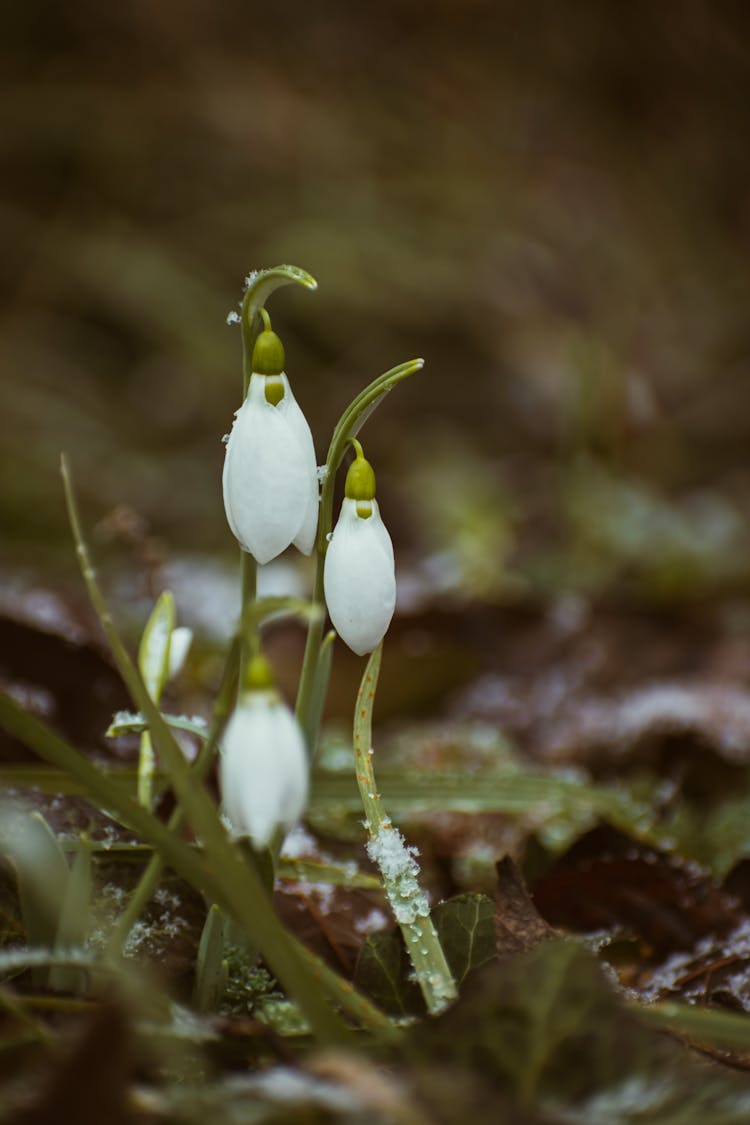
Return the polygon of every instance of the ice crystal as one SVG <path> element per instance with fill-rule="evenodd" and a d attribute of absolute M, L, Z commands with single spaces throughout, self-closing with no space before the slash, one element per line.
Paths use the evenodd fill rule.
<path fill-rule="evenodd" d="M 373 908 L 366 916 L 355 920 L 353 924 L 355 931 L 366 935 L 385 929 L 388 923 L 388 920 L 385 914 L 377 908 Z"/>
<path fill-rule="evenodd" d="M 418 917 L 429 916 L 429 905 L 426 894 L 421 890 L 418 879 L 420 869 L 416 859 L 419 850 L 413 846 L 407 846 L 400 832 L 392 826 L 385 826 L 367 843 L 367 851 L 370 858 L 380 869 L 390 903 L 397 921 L 401 924 L 413 923 Z"/>

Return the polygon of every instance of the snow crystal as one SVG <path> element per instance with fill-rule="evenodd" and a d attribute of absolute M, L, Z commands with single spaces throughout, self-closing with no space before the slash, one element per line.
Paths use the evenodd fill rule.
<path fill-rule="evenodd" d="M 692 950 L 674 953 L 658 968 L 654 970 L 647 984 L 642 990 L 642 997 L 648 1002 L 654 1001 L 666 993 L 673 992 L 679 988 L 681 979 L 687 972 L 692 972 L 705 960 L 707 964 L 715 954 L 715 935 L 709 934 L 698 942 Z M 750 953 L 750 921 L 746 920 L 741 922 L 722 944 L 722 955 L 728 957 L 747 958 Z M 745 970 L 739 974 L 742 979 L 738 983 L 744 988 Z M 698 984 L 701 990 L 705 986 Z M 687 999 L 691 998 L 688 990 Z"/>
<path fill-rule="evenodd" d="M 360 1112 L 362 1108 L 361 1097 L 355 1092 L 345 1088 L 291 1069 L 279 1067 L 252 1079 L 252 1088 L 274 1102 L 289 1105 L 312 1103 L 318 1106 L 340 1113 Z"/>
<path fill-rule="evenodd" d="M 237 324 L 241 322 L 241 318 L 239 313 L 235 310 L 231 310 L 227 315 L 226 320 L 227 325 Z"/>
<path fill-rule="evenodd" d="M 154 901 L 163 906 L 170 906 L 174 908 L 178 907 L 181 903 L 179 896 L 163 887 L 159 887 L 155 892 L 153 896 Z"/>
<path fill-rule="evenodd" d="M 329 468 L 327 464 L 317 466 L 316 471 L 317 478 L 319 483 L 323 483 L 327 478 L 329 474 Z"/>
<path fill-rule="evenodd" d="M 388 924 L 388 919 L 384 913 L 377 908 L 373 908 L 367 915 L 354 921 L 353 927 L 356 932 L 364 934 L 369 934 L 384 929 Z"/>
<path fill-rule="evenodd" d="M 419 886 L 418 877 L 420 869 L 415 857 L 419 853 L 415 846 L 407 846 L 399 831 L 391 826 L 384 826 L 367 845 L 367 851 L 370 858 L 380 869 L 395 919 L 401 924 L 413 923 L 417 917 L 429 916 L 429 905 L 426 895 Z"/>
<path fill-rule="evenodd" d="M 315 838 L 300 825 L 296 825 L 288 834 L 284 842 L 281 855 L 286 858 L 318 857 L 319 851 Z"/>

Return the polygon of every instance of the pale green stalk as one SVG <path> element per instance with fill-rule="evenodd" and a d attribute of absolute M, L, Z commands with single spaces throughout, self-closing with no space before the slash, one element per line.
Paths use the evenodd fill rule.
<path fill-rule="evenodd" d="M 382 654 L 382 641 L 371 655 L 364 673 L 357 699 L 354 724 L 354 746 L 356 778 L 366 816 L 366 827 L 370 838 L 369 855 L 379 866 L 387 895 L 400 928 L 428 1010 L 432 1014 L 440 1013 L 457 995 L 456 985 L 429 913 L 426 895 L 418 885 L 416 863 L 384 809 L 376 784 L 373 767 L 372 730 L 372 713 Z"/>
<path fill-rule="evenodd" d="M 257 600 L 257 565 L 255 557 L 240 548 L 241 599 L 240 620 L 240 632 L 242 640 L 240 651 L 240 660 L 238 684 L 238 690 L 242 691 L 242 687 L 245 682 L 247 668 L 253 656 L 257 650 L 258 640 L 257 625 L 252 622 L 251 610 Z"/>

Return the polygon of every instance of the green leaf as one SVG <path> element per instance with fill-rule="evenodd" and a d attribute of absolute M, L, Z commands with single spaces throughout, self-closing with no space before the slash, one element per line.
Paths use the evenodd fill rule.
<path fill-rule="evenodd" d="M 750 1089 L 746 1079 L 729 1072 L 712 1071 L 686 1057 L 682 1047 L 639 1021 L 613 991 L 596 959 L 579 944 L 566 940 L 545 942 L 529 952 L 505 957 L 475 975 L 466 985 L 460 1000 L 445 1015 L 413 1032 L 413 1041 L 421 1089 L 429 1106 L 431 1097 L 452 1098 L 452 1087 L 460 1092 L 460 1075 L 472 1073 L 477 1104 L 507 1102 L 523 1111 L 535 1110 L 546 1118 L 611 1125 L 742 1125 L 750 1112 Z M 461 1106 L 440 1105 L 447 1121 Z"/>
<path fill-rule="evenodd" d="M 53 832 L 41 814 L 35 811 L 16 826 L 6 845 L 16 864 L 21 912 L 29 946 L 53 949 L 68 889 L 69 873 L 67 862 Z M 33 974 L 34 984 L 41 986 L 47 983 L 47 971 L 36 969 Z"/>
<path fill-rule="evenodd" d="M 661 1002 L 645 1006 L 633 1004 L 633 1011 L 650 1024 L 691 1038 L 704 1044 L 717 1044 L 750 1054 L 750 1019 L 747 1014 L 672 1002 Z"/>
<path fill-rule="evenodd" d="M 282 856 L 279 861 L 276 872 L 277 877 L 286 880 L 298 880 L 306 883 L 321 884 L 351 888 L 382 890 L 382 882 L 377 876 L 351 868 L 318 861 L 287 858 Z"/>
<path fill-rule="evenodd" d="M 461 985 L 472 971 L 495 958 L 494 904 L 489 897 L 479 894 L 464 894 L 441 903 L 431 911 L 431 917 L 447 961 L 457 985 Z M 355 973 L 355 983 L 385 1010 L 394 1015 L 423 1015 L 426 1007 L 412 978 L 413 973 L 402 936 L 397 929 L 369 935 L 361 949 Z"/>
<path fill-rule="evenodd" d="M 330 678 L 334 645 L 337 634 L 331 629 L 322 640 L 315 672 L 310 700 L 306 715 L 300 717 L 304 719 L 304 726 L 303 731 L 313 760 L 317 750 L 317 744 Z"/>
<path fill-rule="evenodd" d="M 425 1014 L 425 1006 L 420 990 L 411 978 L 411 965 L 399 930 L 369 935 L 361 948 L 353 980 L 357 988 L 364 992 L 385 1011 L 393 1015 L 401 1016 Z"/>
<path fill-rule="evenodd" d="M 200 1012 L 216 1010 L 226 985 L 227 971 L 227 964 L 224 958 L 224 918 L 219 907 L 214 903 L 209 909 L 201 936 L 196 962 L 196 972 L 193 999 L 194 1007 Z"/>
<path fill-rule="evenodd" d="M 463 894 L 438 904 L 432 911 L 432 918 L 456 983 L 460 986 L 471 972 L 495 957 L 494 903 L 488 896 L 480 894 Z"/>
<path fill-rule="evenodd" d="M 64 955 L 69 950 L 84 947 L 89 932 L 91 919 L 91 855 L 87 840 L 78 841 L 75 858 L 69 874 L 55 941 L 55 951 Z M 52 989 L 69 992 L 81 992 L 85 990 L 86 976 L 77 969 L 53 968 L 50 973 L 49 984 Z"/>
<path fill-rule="evenodd" d="M 174 598 L 170 591 L 164 591 L 159 597 L 149 618 L 141 639 L 138 655 L 138 667 L 149 695 L 156 703 L 160 698 L 164 687 L 169 677 L 171 637 L 176 623 L 176 616 Z"/>
<path fill-rule="evenodd" d="M 441 771 L 419 772 L 384 769 L 378 771 L 379 790 L 390 811 L 401 816 L 438 810 L 472 813 L 491 811 L 522 814 L 530 812 L 545 813 L 550 817 L 580 816 L 587 812 L 602 817 L 638 838 L 658 843 L 660 836 L 653 824 L 646 806 L 617 791 L 547 775 L 516 770 L 491 773 L 483 771 L 471 776 L 463 772 Z M 311 806 L 315 811 L 324 811 L 332 806 L 354 810 L 357 806 L 356 789 L 349 773 L 319 770 L 314 773 Z"/>
<path fill-rule="evenodd" d="M 148 722 L 146 718 L 141 712 L 119 711 L 113 717 L 112 721 L 106 731 L 104 736 L 112 738 L 132 733 L 142 733 L 148 729 Z M 208 737 L 208 726 L 205 719 L 200 716 L 178 716 L 162 713 L 162 718 L 169 727 L 191 733 L 204 740 Z"/>

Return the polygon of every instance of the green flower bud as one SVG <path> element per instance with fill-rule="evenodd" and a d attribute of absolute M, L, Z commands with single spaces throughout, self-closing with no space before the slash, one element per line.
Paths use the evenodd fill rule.
<path fill-rule="evenodd" d="M 366 504 L 374 499 L 376 488 L 375 475 L 371 464 L 365 459 L 361 445 L 355 438 L 348 439 L 355 448 L 356 456 L 348 470 L 345 483 L 345 498 Z M 368 517 L 371 509 L 363 507 L 363 519 Z"/>
<path fill-rule="evenodd" d="M 264 656 L 258 653 L 250 661 L 246 670 L 244 687 L 245 691 L 267 691 L 273 689 L 275 685 L 271 668 Z"/>
<path fill-rule="evenodd" d="M 254 345 L 252 357 L 252 371 L 260 375 L 273 376 L 279 375 L 284 371 L 285 363 L 285 354 L 283 345 L 277 334 L 270 329 L 265 329 L 258 336 Z"/>

